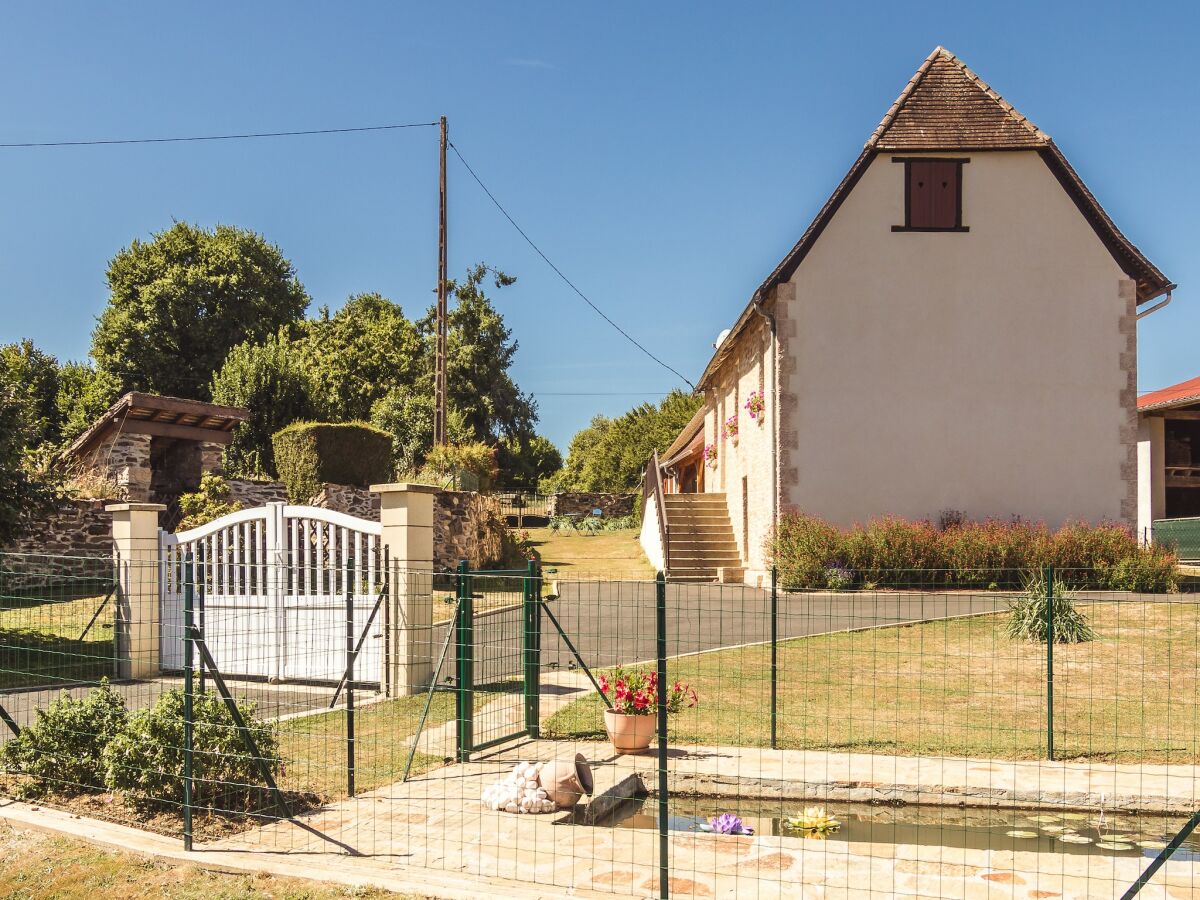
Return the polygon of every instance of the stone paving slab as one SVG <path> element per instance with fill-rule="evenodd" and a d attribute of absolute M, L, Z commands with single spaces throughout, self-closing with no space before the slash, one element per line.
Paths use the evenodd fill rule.
<path fill-rule="evenodd" d="M 508 770 L 517 756 L 527 760 L 549 758 L 540 751 L 563 750 L 563 745 L 542 741 L 461 765 L 450 766 L 329 807 L 296 823 L 280 822 L 206 846 L 213 851 L 299 855 L 334 866 L 360 865 L 360 860 L 435 869 L 574 890 L 608 890 L 627 895 L 650 896 L 658 893 L 657 835 L 652 831 L 569 824 L 565 815 L 517 816 L 485 810 L 477 801 L 482 789 Z M 850 897 L 895 896 L 932 897 L 1119 897 L 1145 866 L 1148 859 L 812 840 L 783 836 L 732 836 L 674 833 L 670 836 L 671 894 L 680 897 Z M 1200 864 L 1173 861 L 1143 893 L 1143 897 L 1200 897 Z M 646 758 L 595 758 L 598 791 L 630 772 L 646 770 Z M 696 762 L 714 765 L 712 756 Z"/>

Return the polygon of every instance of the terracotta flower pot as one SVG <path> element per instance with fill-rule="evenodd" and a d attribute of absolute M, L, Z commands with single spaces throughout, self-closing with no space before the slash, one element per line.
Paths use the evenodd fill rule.
<path fill-rule="evenodd" d="M 561 809 L 572 809 L 584 794 L 591 795 L 593 790 L 593 779 L 589 765 L 582 754 L 576 753 L 573 758 L 567 757 L 556 758 L 544 764 L 540 773 L 540 783 L 549 798 Z"/>
<path fill-rule="evenodd" d="M 647 750 L 656 733 L 656 715 L 631 715 L 608 709 L 604 714 L 606 730 L 613 745 L 618 754 L 638 753 Z"/>

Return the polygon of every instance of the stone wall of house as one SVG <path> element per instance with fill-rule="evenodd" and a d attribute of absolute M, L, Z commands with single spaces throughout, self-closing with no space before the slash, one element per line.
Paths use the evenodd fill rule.
<path fill-rule="evenodd" d="M 601 509 L 605 518 L 616 518 L 630 515 L 634 512 L 635 493 L 564 492 L 552 495 L 548 503 L 548 515 L 553 516 L 578 515 L 590 516 L 595 508 Z"/>

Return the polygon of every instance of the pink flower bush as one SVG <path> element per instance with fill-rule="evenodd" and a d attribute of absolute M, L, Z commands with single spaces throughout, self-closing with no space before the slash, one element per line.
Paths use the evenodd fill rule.
<path fill-rule="evenodd" d="M 717 448 L 715 444 L 709 444 L 705 446 L 704 452 L 704 456 L 707 466 L 711 469 L 716 469 L 717 465 Z"/>
<path fill-rule="evenodd" d="M 726 420 L 722 427 L 722 439 L 733 439 L 735 443 L 739 431 L 737 414 L 734 414 Z"/>
<path fill-rule="evenodd" d="M 613 711 L 629 715 L 655 715 L 658 710 L 657 690 L 658 686 L 657 673 L 649 670 L 619 667 L 610 674 L 599 675 L 599 685 L 604 694 L 608 696 Z M 675 681 L 666 691 L 666 705 L 668 713 L 675 713 L 684 708 L 693 707 L 698 704 L 698 694 L 688 685 Z"/>

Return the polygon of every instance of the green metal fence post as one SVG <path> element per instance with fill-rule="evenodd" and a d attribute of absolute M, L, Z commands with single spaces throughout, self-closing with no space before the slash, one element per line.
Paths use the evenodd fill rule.
<path fill-rule="evenodd" d="M 537 739 L 540 735 L 540 635 L 541 573 L 536 561 L 532 559 L 527 562 L 527 572 L 524 582 L 524 682 L 526 731 L 530 738 Z"/>
<path fill-rule="evenodd" d="M 347 563 L 345 574 L 345 608 L 346 612 L 345 631 L 345 661 L 346 751 L 347 795 L 352 798 L 355 794 L 355 717 L 354 672 L 357 652 L 355 646 L 354 605 L 354 562 L 351 558 Z"/>
<path fill-rule="evenodd" d="M 468 760 L 473 749 L 473 610 L 470 577 L 467 560 L 461 560 L 458 567 L 457 586 L 458 605 L 455 625 L 457 636 L 457 678 L 456 707 L 458 747 L 458 759 L 464 762 Z"/>
<path fill-rule="evenodd" d="M 192 637 L 194 616 L 193 556 L 187 553 L 184 566 L 184 687 L 183 708 L 184 726 L 183 759 L 183 842 L 185 851 L 191 851 L 193 846 L 193 824 L 192 817 L 193 795 L 193 721 L 194 717 L 193 696 L 194 647 Z"/>
<path fill-rule="evenodd" d="M 657 820 L 659 843 L 659 896 L 664 900 L 669 897 L 669 811 L 667 763 L 668 759 L 667 676 L 666 658 L 667 654 L 666 621 L 666 583 L 664 573 L 659 572 L 656 579 L 656 648 L 657 664 L 658 812 Z"/>
<path fill-rule="evenodd" d="M 1055 641 L 1053 611 L 1055 599 L 1054 570 L 1053 566 L 1046 566 L 1044 574 L 1045 579 L 1046 607 L 1047 684 L 1046 719 L 1047 758 L 1052 761 L 1054 757 L 1054 714 L 1053 710 L 1054 686 L 1053 650 Z"/>
<path fill-rule="evenodd" d="M 778 668 L 777 649 L 778 625 L 777 570 L 772 566 L 771 575 L 770 600 L 770 745 L 772 749 L 778 749 L 777 732 L 777 698 Z"/>

